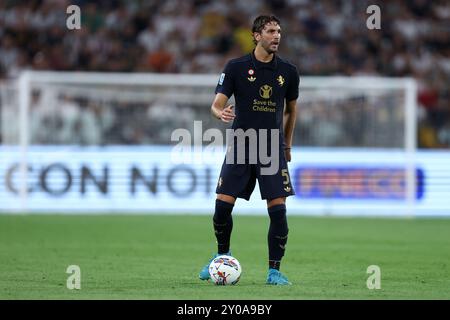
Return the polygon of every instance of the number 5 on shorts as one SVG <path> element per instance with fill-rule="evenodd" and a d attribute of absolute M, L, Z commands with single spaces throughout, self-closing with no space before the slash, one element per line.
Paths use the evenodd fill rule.
<path fill-rule="evenodd" d="M 281 175 L 286 179 L 283 182 L 284 185 L 288 185 L 290 182 L 290 178 L 288 172 L 288 170 L 286 169 L 282 169 L 281 171 Z"/>

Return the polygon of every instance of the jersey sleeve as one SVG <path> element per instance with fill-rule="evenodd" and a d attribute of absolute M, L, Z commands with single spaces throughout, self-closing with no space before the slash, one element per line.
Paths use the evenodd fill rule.
<path fill-rule="evenodd" d="M 291 71 L 289 79 L 289 82 L 286 94 L 286 101 L 290 101 L 295 100 L 298 98 L 299 94 L 299 83 L 300 79 L 299 78 L 299 74 L 296 67 L 294 67 Z"/>
<path fill-rule="evenodd" d="M 221 93 L 225 95 L 229 98 L 233 95 L 234 91 L 234 76 L 232 70 L 232 68 L 230 62 L 228 62 L 220 76 L 218 83 L 215 90 L 215 93 Z"/>

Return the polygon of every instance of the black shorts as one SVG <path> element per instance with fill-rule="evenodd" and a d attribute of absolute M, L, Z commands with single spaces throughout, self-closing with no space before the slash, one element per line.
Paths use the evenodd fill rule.
<path fill-rule="evenodd" d="M 277 198 L 290 196 L 295 194 L 294 190 L 293 190 L 286 160 L 284 156 L 280 156 L 279 170 L 274 175 L 265 175 L 261 174 L 261 164 L 226 164 L 226 160 L 224 160 L 221 171 L 216 190 L 216 194 L 223 194 L 231 196 L 235 198 L 241 198 L 249 200 L 255 186 L 257 178 L 262 199 L 266 199 L 271 200 Z"/>

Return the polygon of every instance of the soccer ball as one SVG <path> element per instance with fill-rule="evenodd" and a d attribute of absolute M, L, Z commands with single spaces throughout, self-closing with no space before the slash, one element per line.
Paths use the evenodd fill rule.
<path fill-rule="evenodd" d="M 239 261 L 235 258 L 231 256 L 227 255 L 220 255 L 212 260 L 209 266 L 209 273 L 212 280 L 216 285 L 232 285 L 236 284 L 239 280 L 241 275 L 242 270 Z"/>

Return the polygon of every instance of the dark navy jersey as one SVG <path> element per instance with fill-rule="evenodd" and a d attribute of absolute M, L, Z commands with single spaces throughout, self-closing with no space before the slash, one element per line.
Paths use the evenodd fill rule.
<path fill-rule="evenodd" d="M 250 128 L 259 129 L 279 129 L 283 133 L 283 113 L 285 101 L 297 100 L 299 93 L 299 75 L 297 69 L 294 65 L 275 55 L 271 62 L 265 63 L 258 61 L 255 57 L 253 53 L 229 61 L 220 77 L 215 93 L 221 93 L 230 98 L 233 94 L 235 98 L 235 107 L 234 111 L 236 116 L 233 123 L 232 128 L 235 129 L 241 128 L 245 130 Z"/>
<path fill-rule="evenodd" d="M 262 199 L 272 199 L 289 196 L 295 194 L 290 181 L 287 163 L 283 150 L 284 139 L 283 134 L 283 117 L 285 102 L 297 100 L 299 92 L 299 75 L 295 66 L 275 55 L 271 62 L 265 63 L 258 61 L 252 53 L 239 58 L 229 61 L 220 77 L 215 92 L 224 94 L 229 98 L 234 94 L 235 104 L 234 112 L 236 116 L 231 129 L 241 129 L 245 131 L 255 130 L 257 134 L 257 161 L 252 164 L 252 156 L 255 150 L 250 140 L 245 140 L 245 143 L 237 143 L 238 138 L 230 141 L 234 143 L 234 150 L 230 145 L 227 135 L 227 156 L 222 167 L 216 193 L 249 199 L 253 191 L 257 178 Z M 261 129 L 267 129 L 267 146 L 260 156 L 262 138 Z M 240 145 L 244 146 L 245 154 L 244 165 L 236 160 Z M 278 144 L 272 144 L 269 130 L 280 133 Z M 269 165 L 262 157 L 267 154 L 271 156 Z M 262 171 L 269 167 L 276 168 L 270 173 Z M 231 162 L 227 161 L 231 151 L 234 155 Z"/>

